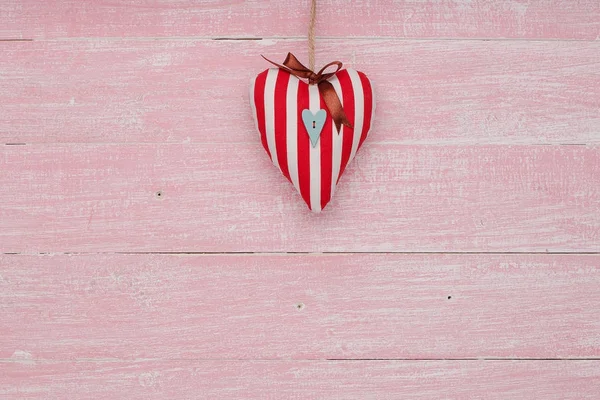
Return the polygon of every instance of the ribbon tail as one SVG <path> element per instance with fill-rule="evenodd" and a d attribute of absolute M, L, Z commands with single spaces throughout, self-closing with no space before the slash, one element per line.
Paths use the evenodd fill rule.
<path fill-rule="evenodd" d="M 331 115 L 339 135 L 342 124 L 343 125 L 351 129 L 353 128 L 344 111 L 342 105 L 338 96 L 332 84 L 328 81 L 324 80 L 318 84 L 319 91 Z"/>
<path fill-rule="evenodd" d="M 261 57 L 270 63 L 276 66 L 281 69 L 285 70 L 289 72 L 291 72 L 289 68 L 287 66 L 276 63 L 268 59 L 263 55 L 261 55 Z M 289 54 L 291 54 L 290 52 Z M 288 56 L 289 58 L 289 55 Z M 287 61 L 287 58 L 286 59 Z"/>
<path fill-rule="evenodd" d="M 283 63 L 285 66 L 293 70 L 304 72 L 312 72 L 311 70 L 306 67 L 290 52 L 289 51 Z"/>
<path fill-rule="evenodd" d="M 260 56 L 270 63 L 281 69 L 290 73 L 291 74 L 300 78 L 310 79 L 311 77 L 315 75 L 314 72 L 308 69 L 298 61 L 298 60 L 292 53 L 288 53 L 283 65 L 279 64 L 268 59 L 263 55 Z"/>

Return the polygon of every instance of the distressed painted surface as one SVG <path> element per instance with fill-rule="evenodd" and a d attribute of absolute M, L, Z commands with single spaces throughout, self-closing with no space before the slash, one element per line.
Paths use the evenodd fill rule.
<path fill-rule="evenodd" d="M 317 65 L 336 59 L 367 73 L 374 82 L 378 106 L 373 134 L 344 176 L 331 206 L 319 216 L 312 215 L 264 155 L 251 119 L 247 96 L 250 78 L 268 67 L 259 53 L 280 61 L 289 50 L 305 61 L 308 2 L 199 0 L 58 1 L 7 0 L 0 2 L 0 145 L 0 173 L 0 398 L 78 398 L 115 399 L 238 398 L 597 399 L 600 379 L 600 6 L 598 0 L 360 0 L 344 7 L 339 1 L 319 0 Z"/>
<path fill-rule="evenodd" d="M 26 358 L 16 363 L 0 363 L 0 394 L 12 398 L 45 399 L 51 398 L 138 399 L 220 398 L 235 399 L 396 399 L 400 398 L 421 399 L 537 399 L 564 400 L 597 399 L 600 363 L 592 361 L 501 361 L 497 360 L 381 361 L 185 361 L 77 362 L 68 361 L 36 363 Z"/>
<path fill-rule="evenodd" d="M 307 60 L 305 40 L 220 41 L 200 40 L 92 40 L 78 41 L 0 42 L 0 143 L 23 143 L 90 142 L 217 143 L 257 142 L 257 133 L 250 114 L 248 90 L 250 79 L 271 65 L 258 55 L 262 53 L 281 62 L 288 50 Z M 504 41 L 412 41 L 382 40 L 327 40 L 319 42 L 317 60 L 321 64 L 336 59 L 367 74 L 374 84 L 377 106 L 374 130 L 368 141 L 379 143 L 426 144 L 600 144 L 600 42 Z"/>
<path fill-rule="evenodd" d="M 204 1 L 190 0 L 130 0 L 121 2 L 106 0 L 91 1 L 67 0 L 3 0 L 0 6 L 0 39 L 87 37 L 158 37 L 181 36 L 236 37 L 306 36 L 309 5 L 308 0 L 259 0 L 247 1 L 213 0 Z M 421 38 L 464 38 L 597 39 L 600 35 L 600 3 L 596 0 L 414 0 L 362 0 L 350 2 L 335 0 L 318 0 L 319 18 L 316 35 L 350 37 L 361 36 Z"/>
<path fill-rule="evenodd" d="M 278 255 L 71 255 L 41 256 L 5 255 L 0 258 L 0 359 L 19 359 L 23 353 L 40 360 L 137 359 L 340 359 L 529 358 L 600 358 L 600 255 L 412 255 L 406 254 Z"/>
<path fill-rule="evenodd" d="M 3 183 L 0 195 L 0 252 L 184 251 L 219 252 L 270 251 L 361 251 L 403 251 L 598 252 L 600 246 L 600 147 L 568 146 L 410 146 L 366 143 L 341 180 L 332 203 L 321 215 L 312 215 L 291 184 L 279 174 L 257 141 L 251 143 L 188 145 L 35 145 L 0 147 L 0 179 Z"/>

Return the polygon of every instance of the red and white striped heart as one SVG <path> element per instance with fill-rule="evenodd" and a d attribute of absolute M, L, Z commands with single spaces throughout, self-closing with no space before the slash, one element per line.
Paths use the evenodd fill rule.
<path fill-rule="evenodd" d="M 350 69 L 340 70 L 328 80 L 333 86 L 341 102 L 345 113 L 353 128 L 342 126 L 339 134 L 317 86 L 308 84 L 286 71 L 278 68 L 271 68 L 261 73 L 252 81 L 250 99 L 253 113 L 263 146 L 273 162 L 294 186 L 312 211 L 319 212 L 328 204 L 332 197 L 338 182 L 348 164 L 354 157 L 368 135 L 372 124 L 375 106 L 372 87 L 368 78 L 361 72 Z M 327 112 L 323 123 L 323 111 Z"/>

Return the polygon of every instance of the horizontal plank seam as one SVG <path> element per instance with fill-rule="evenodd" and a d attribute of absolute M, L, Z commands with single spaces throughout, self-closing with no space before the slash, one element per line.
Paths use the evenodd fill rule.
<path fill-rule="evenodd" d="M 36 363 L 48 363 L 71 362 L 79 363 L 84 362 L 113 363 L 120 363 L 127 362 L 132 363 L 155 362 L 188 362 L 192 361 L 201 362 L 286 362 L 337 362 L 341 361 L 345 362 L 386 361 L 396 361 L 400 362 L 411 361 L 419 362 L 426 361 L 529 361 L 600 361 L 600 357 L 564 358 L 503 358 L 483 357 L 479 358 L 474 357 L 470 358 L 300 358 L 286 358 L 272 359 L 268 358 L 260 359 L 228 358 L 165 358 L 131 359 L 133 360 L 112 358 L 107 359 L 103 358 L 50 359 L 29 359 L 25 360 L 15 359 L 0 359 L 0 363 L 11 364 Z"/>
<path fill-rule="evenodd" d="M 264 255 L 280 255 L 284 256 L 293 255 L 350 255 L 354 254 L 405 255 L 600 255 L 600 252 L 592 251 L 556 252 L 558 251 L 538 252 L 507 252 L 493 251 L 489 252 L 477 251 L 452 252 L 442 251 L 420 251 L 413 252 L 401 251 L 397 252 L 389 251 L 350 251 L 302 252 L 298 251 L 294 252 L 263 251 L 254 252 L 248 251 L 215 252 L 205 251 L 174 251 L 170 252 L 162 251 L 147 251 L 143 252 L 127 251 L 103 252 L 0 252 L 0 255 L 32 256 L 37 255 L 49 255 L 53 256 L 58 255 L 211 255 L 238 255 L 242 256 L 253 255 L 259 256 Z"/>
<path fill-rule="evenodd" d="M 379 145 L 416 146 L 439 147 L 493 147 L 502 146 L 519 147 L 542 146 L 581 146 L 593 148 L 600 147 L 600 143 L 547 143 L 533 142 L 529 143 L 525 142 L 520 143 L 502 142 L 496 142 L 474 143 L 438 140 L 434 142 L 416 141 L 383 141 L 371 140 L 368 144 Z M 63 146 L 80 146 L 84 145 L 91 146 L 112 146 L 117 145 L 126 146 L 140 146 L 144 145 L 148 146 L 163 145 L 185 145 L 189 146 L 220 145 L 225 142 L 214 141 L 206 141 L 190 143 L 182 142 L 160 142 L 155 142 L 34 142 L 30 143 L 20 142 L 8 142 L 3 144 L 6 146 L 30 146 L 41 145 L 46 146 L 50 145 Z M 254 143 L 253 141 L 245 141 L 241 142 L 226 142 L 229 145 L 236 145 Z"/>
<path fill-rule="evenodd" d="M 582 358 L 573 357 L 559 358 L 561 357 L 539 358 L 532 358 L 528 357 L 520 358 L 486 357 L 469 357 L 465 358 L 327 358 L 326 361 L 580 361 L 584 360 L 593 361 L 600 361 L 600 357 L 580 357 Z"/>
<path fill-rule="evenodd" d="M 0 38 L 0 42 L 46 42 L 69 41 L 153 41 L 162 40 L 185 41 L 244 41 L 279 40 L 283 41 L 292 40 L 307 40 L 306 36 L 286 36 L 240 37 L 235 36 L 227 37 L 220 36 L 216 37 L 210 36 L 169 36 L 113 37 L 90 36 L 88 37 L 64 37 L 42 38 L 37 39 L 31 38 Z M 539 38 L 504 38 L 482 37 L 405 37 L 383 36 L 317 36 L 316 40 L 364 41 L 362 40 L 379 41 L 489 41 L 506 42 L 510 41 L 531 42 L 585 42 L 596 43 L 600 42 L 598 38 L 593 39 Z"/>

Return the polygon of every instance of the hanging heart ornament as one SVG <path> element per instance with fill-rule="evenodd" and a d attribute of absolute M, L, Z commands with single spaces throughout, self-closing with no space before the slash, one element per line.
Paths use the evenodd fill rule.
<path fill-rule="evenodd" d="M 372 125 L 375 106 L 371 82 L 363 73 L 352 69 L 341 69 L 341 63 L 336 61 L 327 65 L 317 73 L 306 68 L 290 53 L 282 65 L 274 63 L 277 67 L 265 70 L 252 81 L 250 99 L 253 114 L 263 147 L 274 164 L 293 185 L 313 212 L 320 212 L 330 201 L 341 176 L 369 134 Z M 327 67 L 337 66 L 337 71 L 326 73 Z"/>

